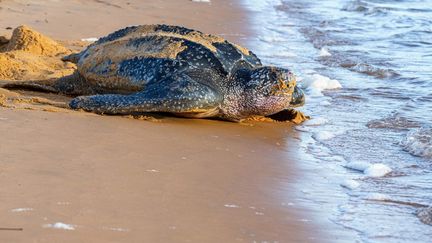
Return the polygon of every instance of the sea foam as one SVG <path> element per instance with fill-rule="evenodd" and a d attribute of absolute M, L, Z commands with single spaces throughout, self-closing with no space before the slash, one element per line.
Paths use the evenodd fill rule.
<path fill-rule="evenodd" d="M 327 48 L 325 47 L 324 47 L 320 49 L 319 56 L 322 57 L 326 57 L 331 56 L 331 54 Z"/>
<path fill-rule="evenodd" d="M 367 176 L 370 177 L 382 177 L 390 173 L 392 170 L 389 166 L 382 164 L 372 164 L 372 165 L 365 169 L 363 173 Z"/>
<path fill-rule="evenodd" d="M 371 164 L 367 162 L 359 161 L 354 161 L 356 162 L 351 162 L 347 163 L 344 167 L 354 170 L 360 171 L 362 172 L 366 170 Z"/>
<path fill-rule="evenodd" d="M 342 87 L 338 80 L 334 79 L 315 73 L 310 75 L 309 74 L 304 76 L 301 82 L 302 87 L 306 89 L 311 95 L 316 96 L 322 96 L 322 91 L 327 90 L 343 88 Z"/>
<path fill-rule="evenodd" d="M 20 212 L 33 211 L 33 208 L 14 208 L 16 209 L 12 209 L 9 211 L 14 212 Z"/>
<path fill-rule="evenodd" d="M 382 201 L 391 200 L 391 197 L 388 195 L 380 193 L 371 193 L 367 195 L 366 198 L 368 200 L 378 201 Z"/>
<path fill-rule="evenodd" d="M 337 135 L 333 133 L 328 131 L 318 131 L 320 132 L 316 132 L 312 137 L 317 140 L 320 141 L 330 140 L 331 139 L 335 137 Z"/>
<path fill-rule="evenodd" d="M 321 117 L 316 117 L 318 118 L 313 118 L 302 123 L 304 124 L 301 125 L 308 126 L 318 126 L 323 125 L 328 123 L 328 119 Z"/>
<path fill-rule="evenodd" d="M 66 224 L 61 222 L 57 222 L 53 224 L 46 224 L 42 226 L 45 228 L 52 228 L 56 229 L 71 230 L 75 230 L 76 225 Z"/>
<path fill-rule="evenodd" d="M 346 164 L 345 167 L 351 169 L 356 170 L 362 172 L 365 176 L 370 177 L 382 177 L 392 172 L 392 169 L 388 166 L 384 164 L 379 163 L 373 164 L 366 162 L 358 161 L 356 162 L 351 162 Z"/>
<path fill-rule="evenodd" d="M 344 181 L 340 184 L 341 186 L 351 190 L 353 190 L 359 187 L 360 185 L 360 183 L 356 181 L 351 179 L 348 179 Z"/>

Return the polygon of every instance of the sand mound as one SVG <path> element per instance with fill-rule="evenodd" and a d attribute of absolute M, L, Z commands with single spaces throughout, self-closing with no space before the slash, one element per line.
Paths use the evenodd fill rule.
<path fill-rule="evenodd" d="M 13 31 L 13 34 L 10 40 L 4 37 L 0 37 L 0 79 L 7 80 L 17 80 L 40 79 L 53 78 L 67 75 L 73 72 L 75 67 L 69 63 L 62 62 L 60 58 L 63 56 L 71 53 L 71 51 L 53 40 L 25 26 L 20 26 Z"/>
<path fill-rule="evenodd" d="M 68 50 L 64 47 L 60 45 L 53 40 L 33 30 L 26 26 L 18 26 L 13 32 L 12 37 L 6 47 L 5 51 L 14 51 L 18 50 L 25 51 L 29 53 L 42 55 L 49 56 L 55 56 L 59 54 L 63 54 L 68 53 Z"/>

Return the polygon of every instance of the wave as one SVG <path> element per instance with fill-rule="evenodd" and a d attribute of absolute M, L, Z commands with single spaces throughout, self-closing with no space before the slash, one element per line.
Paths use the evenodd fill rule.
<path fill-rule="evenodd" d="M 315 48 L 320 49 L 327 46 L 334 46 L 351 45 L 355 45 L 357 44 L 353 41 L 355 40 L 344 39 L 340 37 L 337 38 L 329 33 L 328 31 L 318 29 L 314 27 L 304 27 L 299 29 L 300 33 L 301 33 L 306 37 L 308 38 Z"/>
<path fill-rule="evenodd" d="M 353 66 L 349 67 L 350 70 L 356 72 L 361 73 L 381 79 L 391 78 L 401 76 L 397 72 L 391 69 L 381 68 L 376 67 L 370 64 L 364 63 L 358 63 Z"/>
<path fill-rule="evenodd" d="M 432 128 L 422 127 L 423 128 L 416 129 L 409 132 L 406 136 L 400 143 L 404 150 L 415 156 L 423 157 L 428 158 L 432 158 Z"/>
<path fill-rule="evenodd" d="M 332 56 L 327 56 L 318 60 L 323 64 L 332 67 L 336 67 L 338 66 L 350 70 L 350 71 L 359 73 L 374 77 L 380 79 L 385 79 L 396 78 L 402 76 L 398 72 L 390 68 L 383 67 L 379 67 L 376 65 L 390 65 L 386 63 L 375 64 L 367 63 L 362 61 L 363 58 L 353 56 L 351 57 L 347 56 L 343 56 L 343 53 L 336 52 L 330 55 Z M 378 60 L 368 60 L 374 62 L 378 62 Z"/>
<path fill-rule="evenodd" d="M 432 225 L 432 206 L 429 207 L 420 209 L 417 214 L 418 218 L 424 223 L 430 225 Z"/>
<path fill-rule="evenodd" d="M 390 11 L 392 10 L 396 10 L 397 9 L 391 7 L 385 6 L 377 6 L 367 2 L 366 1 L 356 0 L 357 1 L 352 1 L 346 4 L 342 9 L 343 11 L 354 12 L 359 12 L 363 13 L 367 15 L 376 14 L 385 14 Z"/>
<path fill-rule="evenodd" d="M 391 116 L 381 119 L 372 120 L 368 122 L 366 126 L 369 128 L 374 128 L 391 129 L 404 130 L 412 128 L 419 128 L 420 124 L 407 118 L 401 116 L 396 113 L 397 114 L 392 114 Z"/>

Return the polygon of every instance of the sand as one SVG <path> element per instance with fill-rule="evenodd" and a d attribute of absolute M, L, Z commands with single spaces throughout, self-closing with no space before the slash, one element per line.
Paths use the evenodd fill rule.
<path fill-rule="evenodd" d="M 9 141 L 1 146 L 2 161 L 0 194 L 3 195 L 0 211 L 2 215 L 2 227 L 23 227 L 23 232 L 0 232 L 1 242 L 27 242 L 26 239 L 37 239 L 41 242 L 75 242 L 82 240 L 93 242 L 228 242 L 276 241 L 283 242 L 290 240 L 297 242 L 304 241 L 319 234 L 317 230 L 310 231 L 310 223 L 301 220 L 310 217 L 300 206 L 286 206 L 297 198 L 290 187 L 281 187 L 286 183 L 300 176 L 289 163 L 279 147 L 285 145 L 286 128 L 283 124 L 276 126 L 266 123 L 249 126 L 240 126 L 233 123 L 203 120 L 171 119 L 156 123 L 116 117 L 102 117 L 86 113 L 77 115 L 19 110 L 3 110 L 0 131 L 3 139 Z M 74 232 L 42 227 L 56 222 L 76 225 Z M 32 208 L 31 211 L 11 212 L 17 208 Z M 280 172 L 281 167 L 289 173 Z"/>
<path fill-rule="evenodd" d="M 61 57 L 72 53 L 72 51 L 51 39 L 33 30 L 27 26 L 18 26 L 14 30 L 10 39 L 3 37 L 3 43 L 0 47 L 0 79 L 7 80 L 24 80 L 57 78 L 66 75 L 70 74 L 75 70 L 75 66 L 61 61 Z"/>
<path fill-rule="evenodd" d="M 209 33 L 217 34 L 232 41 L 237 41 L 250 32 L 250 28 L 246 14 L 238 9 L 238 2 L 225 0 L 209 3 L 195 3 L 189 0 L 167 1 L 162 0 L 144 1 L 132 0 L 128 1 L 118 0 L 86 0 L 52 1 L 46 0 L 38 1 L 16 0 L 2 0 L 0 12 L 0 35 L 11 35 L 12 29 L 5 29 L 8 27 L 15 28 L 23 24 L 27 25 L 56 40 L 80 40 L 84 38 L 98 37 L 129 25 L 152 24 L 164 23 L 169 24 L 180 24 Z"/>
<path fill-rule="evenodd" d="M 0 132 L 2 139 L 0 149 L 0 217 L 0 242 L 265 242 L 333 242 L 339 237 L 313 211 L 296 202 L 303 200 L 294 185 L 307 173 L 295 165 L 302 162 L 296 158 L 297 135 L 289 123 L 254 121 L 240 124 L 227 122 L 166 117 L 139 117 L 103 116 L 61 108 L 69 101 L 70 97 L 26 91 L 11 91 L 0 89 Z M 86 1 L 82 0 L 64 1 L 14 1 L 2 0 L 0 4 L 0 34 L 7 37 L 0 40 L 3 55 L 13 52 L 29 55 L 36 60 L 57 59 L 65 53 L 78 50 L 84 46 L 80 39 L 101 36 L 127 25 L 149 23 L 167 23 L 183 25 L 217 35 L 242 44 L 243 36 L 250 35 L 246 14 L 235 1 L 219 1 L 210 3 L 195 3 L 187 0 L 149 1 Z M 23 72 L 8 74 L 1 71 L 2 79 L 23 80 L 54 77 L 62 74 L 49 72 L 75 68 L 38 63 L 35 68 L 44 67 L 30 75 L 31 66 L 29 61 Z M 47 50 L 10 40 L 13 31 L 5 27 L 15 28 L 26 24 L 16 34 L 35 29 L 51 38 L 47 39 L 36 34 L 30 34 L 52 47 Z M 9 66 L 13 70 L 13 61 L 5 60 Z M 20 61 L 22 57 L 17 54 L 13 58 Z"/>

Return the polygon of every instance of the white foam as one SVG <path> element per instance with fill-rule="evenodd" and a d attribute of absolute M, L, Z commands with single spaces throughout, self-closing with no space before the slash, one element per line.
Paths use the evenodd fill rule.
<path fill-rule="evenodd" d="M 289 206 L 290 207 L 296 206 L 294 205 L 296 204 L 292 202 L 284 203 L 286 202 L 282 202 L 281 205 L 285 207 Z"/>
<path fill-rule="evenodd" d="M 329 106 L 332 104 L 328 101 L 326 100 L 319 103 L 321 104 L 319 105 L 324 106 Z"/>
<path fill-rule="evenodd" d="M 302 87 L 306 89 L 311 95 L 316 96 L 322 96 L 322 91 L 325 90 L 337 89 L 342 88 L 342 86 L 339 82 L 339 81 L 335 79 L 331 79 L 328 77 L 316 73 L 314 74 L 308 74 L 304 76 L 301 82 Z"/>
<path fill-rule="evenodd" d="M 266 36 L 260 36 L 258 37 L 261 41 L 269 43 L 282 42 L 286 41 L 287 39 L 283 37 L 275 35 L 270 35 Z"/>
<path fill-rule="evenodd" d="M 421 128 L 411 131 L 407 134 L 405 139 L 400 142 L 400 144 L 403 148 L 406 151 L 416 156 L 423 157 L 432 158 L 432 128 Z"/>
<path fill-rule="evenodd" d="M 306 74 L 311 75 L 316 73 L 316 71 L 312 69 L 307 69 L 303 70 L 303 73 Z"/>
<path fill-rule="evenodd" d="M 336 135 L 335 133 L 327 131 L 321 131 L 314 133 L 313 138 L 319 141 L 324 141 L 329 140 L 335 137 Z"/>
<path fill-rule="evenodd" d="M 387 194 L 377 193 L 371 193 L 366 196 L 366 198 L 367 200 L 382 201 L 390 200 L 391 199 L 390 196 L 386 195 Z"/>
<path fill-rule="evenodd" d="M 356 211 L 356 206 L 355 206 L 348 204 L 342 204 L 338 206 L 339 210 L 344 213 L 349 214 L 354 214 Z"/>
<path fill-rule="evenodd" d="M 91 38 L 84 38 L 80 40 L 83 41 L 90 42 L 94 42 L 98 41 L 99 38 L 93 37 L 89 37 Z"/>
<path fill-rule="evenodd" d="M 231 208 L 240 208 L 240 206 L 233 204 L 225 204 L 224 207 Z"/>
<path fill-rule="evenodd" d="M 310 132 L 311 130 L 311 128 L 303 126 L 295 126 L 295 130 L 305 132 Z"/>
<path fill-rule="evenodd" d="M 321 57 L 325 57 L 332 56 L 328 49 L 329 48 L 323 47 L 322 47 L 319 53 L 320 58 Z"/>
<path fill-rule="evenodd" d="M 392 169 L 388 166 L 384 164 L 379 163 L 373 164 L 366 162 L 360 161 L 356 161 L 358 162 L 350 162 L 345 165 L 345 167 L 351 169 L 356 170 L 361 172 L 365 175 L 369 177 L 381 177 L 386 175 L 392 171 Z"/>
<path fill-rule="evenodd" d="M 9 211 L 14 212 L 20 212 L 33 211 L 33 208 L 14 208 L 16 209 L 12 209 Z"/>
<path fill-rule="evenodd" d="M 304 124 L 301 125 L 308 126 L 316 126 L 323 125 L 328 123 L 328 119 L 320 117 L 316 117 L 318 118 L 313 118 L 302 123 Z"/>
<path fill-rule="evenodd" d="M 76 225 L 73 225 L 60 222 L 57 222 L 53 224 L 46 224 L 42 226 L 45 228 L 52 228 L 56 229 L 71 230 L 75 230 Z"/>
<path fill-rule="evenodd" d="M 348 179 L 344 181 L 340 184 L 341 186 L 351 190 L 353 190 L 359 187 L 360 185 L 360 183 L 356 181 L 351 179 Z"/>
<path fill-rule="evenodd" d="M 346 162 L 346 159 L 345 161 L 344 157 L 336 155 L 332 155 L 334 156 L 331 156 L 331 159 L 334 161 L 342 162 Z"/>
<path fill-rule="evenodd" d="M 388 166 L 383 164 L 377 163 L 379 164 L 374 164 L 365 169 L 363 173 L 367 176 L 370 177 L 381 177 L 386 175 L 392 171 L 392 169 Z"/>
<path fill-rule="evenodd" d="M 354 161 L 356 162 L 351 162 L 347 163 L 344 167 L 355 170 L 363 172 L 364 171 L 370 166 L 371 166 L 371 164 L 367 162 L 359 161 Z"/>
<path fill-rule="evenodd" d="M 276 53 L 272 54 L 272 57 L 280 57 L 284 58 L 284 57 L 286 58 L 295 57 L 299 56 L 295 53 L 290 51 L 286 51 L 282 50 L 283 51 L 277 51 Z M 281 40 L 280 40 L 278 41 L 283 41 Z"/>
<path fill-rule="evenodd" d="M 121 232 L 128 232 L 131 230 L 124 228 L 108 227 L 102 227 L 103 230 L 107 230 Z"/>

